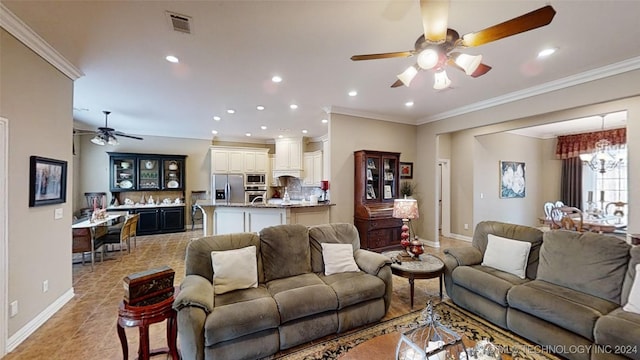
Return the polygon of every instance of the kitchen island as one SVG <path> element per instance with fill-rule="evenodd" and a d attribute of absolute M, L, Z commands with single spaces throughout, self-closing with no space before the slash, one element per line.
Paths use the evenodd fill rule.
<path fill-rule="evenodd" d="M 336 204 L 328 203 L 320 203 L 312 205 L 308 202 L 293 202 L 289 204 L 261 204 L 215 204 L 210 200 L 198 200 L 196 204 L 203 212 L 203 226 L 204 236 L 243 232 L 258 232 L 266 227 L 284 224 L 299 224 L 307 226 L 330 223 L 330 207 Z"/>

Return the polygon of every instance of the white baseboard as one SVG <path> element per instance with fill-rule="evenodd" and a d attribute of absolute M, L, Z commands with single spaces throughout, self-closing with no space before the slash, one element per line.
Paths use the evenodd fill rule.
<path fill-rule="evenodd" d="M 71 288 L 57 299 L 43 311 L 35 317 L 8 339 L 7 344 L 7 353 L 12 351 L 32 334 L 74 297 L 74 289 Z"/>
<path fill-rule="evenodd" d="M 438 241 L 428 240 L 420 238 L 418 239 L 424 244 L 430 247 L 439 248 L 440 248 L 440 242 Z"/>
<path fill-rule="evenodd" d="M 448 236 L 451 238 L 464 241 L 471 242 L 473 238 L 468 236 L 457 234 L 452 233 Z"/>

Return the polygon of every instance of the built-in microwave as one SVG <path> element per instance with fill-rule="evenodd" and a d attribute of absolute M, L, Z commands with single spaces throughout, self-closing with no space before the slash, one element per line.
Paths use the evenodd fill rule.
<path fill-rule="evenodd" d="M 266 174 L 264 173 L 252 173 L 250 174 L 245 174 L 245 188 L 252 186 L 266 186 Z"/>

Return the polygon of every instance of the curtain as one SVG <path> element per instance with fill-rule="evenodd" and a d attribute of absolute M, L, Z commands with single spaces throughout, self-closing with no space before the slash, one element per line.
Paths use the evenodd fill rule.
<path fill-rule="evenodd" d="M 582 209 L 582 163 L 579 157 L 572 157 L 567 159 L 562 160 L 561 189 L 561 201 L 567 206 L 576 207 Z"/>
<path fill-rule="evenodd" d="M 590 153 L 594 151 L 596 142 L 601 139 L 606 139 L 610 141 L 612 146 L 616 146 L 626 144 L 626 128 L 608 130 L 588 133 L 561 136 L 558 136 L 556 148 L 556 158 L 561 159 L 567 159 L 578 156 L 583 153 Z"/>

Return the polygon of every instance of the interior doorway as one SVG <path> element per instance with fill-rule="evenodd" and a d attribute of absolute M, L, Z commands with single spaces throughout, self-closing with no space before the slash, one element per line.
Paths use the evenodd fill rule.
<path fill-rule="evenodd" d="M 8 213 L 7 215 L 8 203 L 7 198 L 8 192 L 7 187 L 8 145 L 8 120 L 4 118 L 0 117 L 0 275 L 0 358 L 6 355 L 7 333 L 8 295 L 7 282 L 8 284 L 8 258 L 8 246 L 7 242 L 8 234 Z"/>
<path fill-rule="evenodd" d="M 439 234 L 440 236 L 449 237 L 451 236 L 450 227 L 451 209 L 450 211 L 450 159 L 438 159 L 439 180 L 438 187 L 438 222 Z"/>

